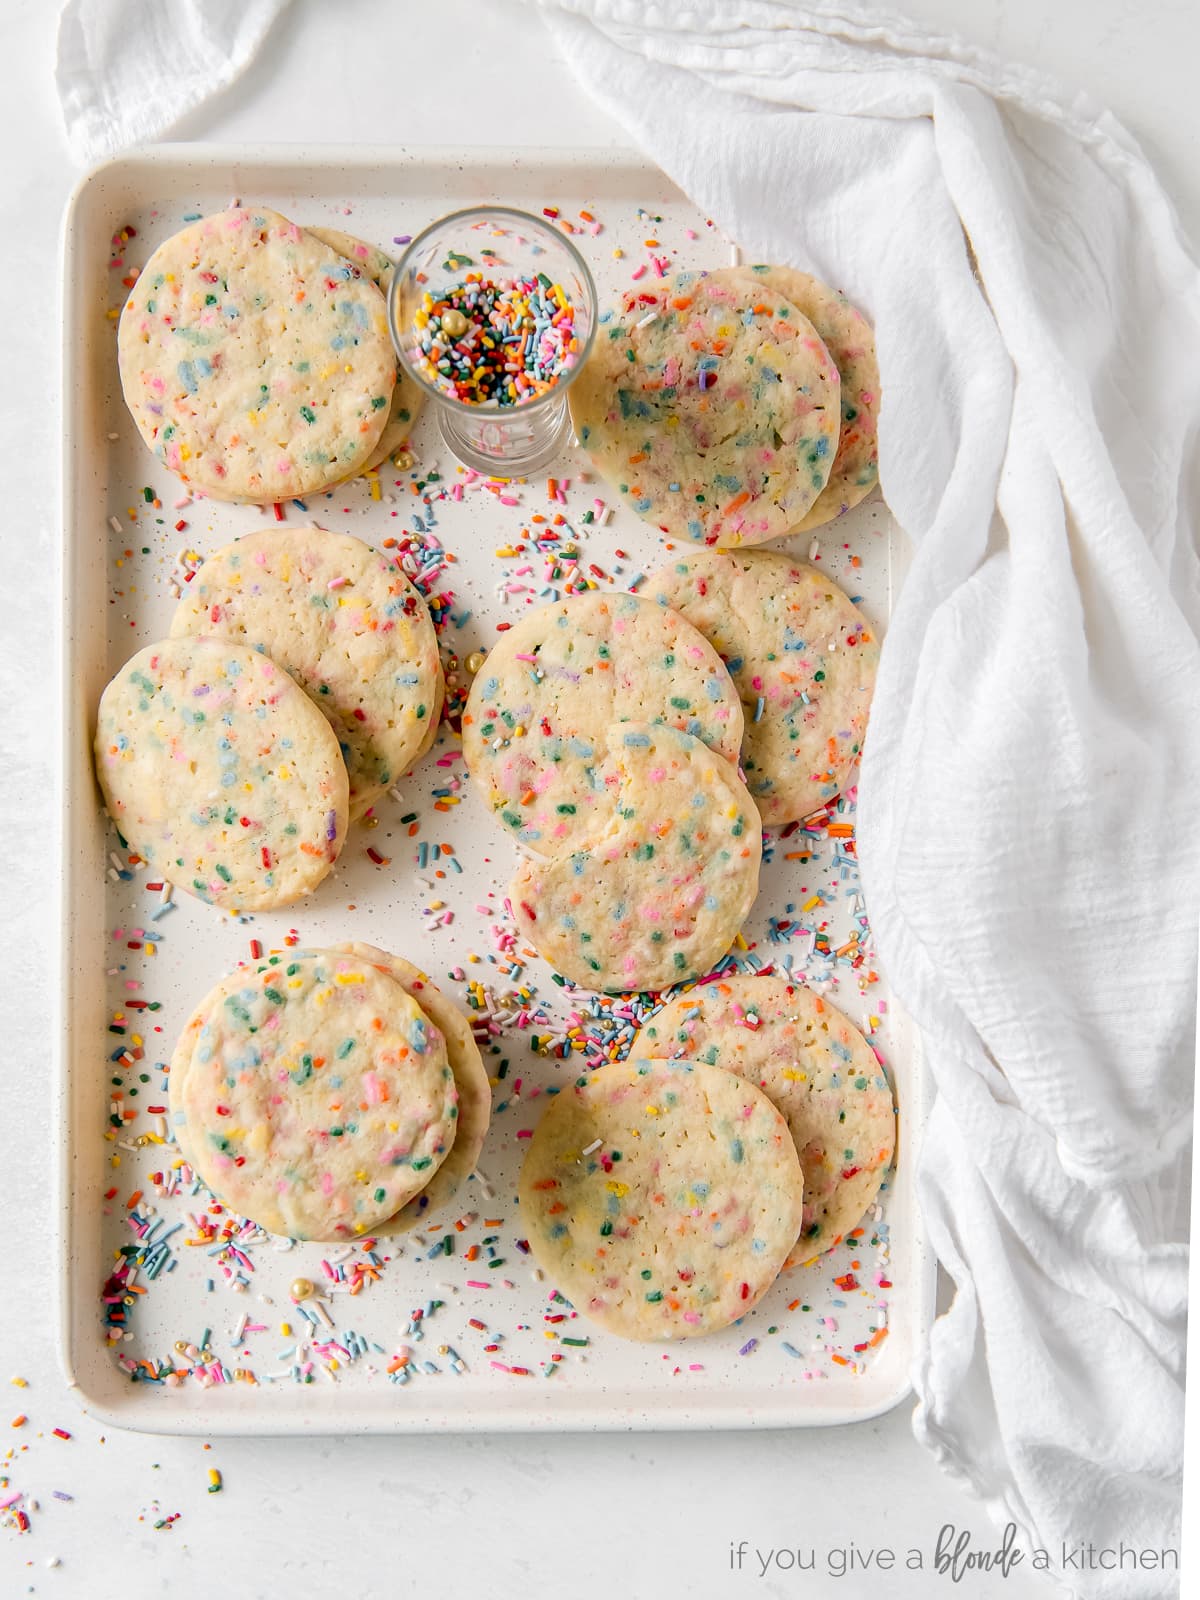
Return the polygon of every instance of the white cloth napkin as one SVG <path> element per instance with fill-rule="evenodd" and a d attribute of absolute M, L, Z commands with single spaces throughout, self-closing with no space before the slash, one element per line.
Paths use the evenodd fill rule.
<path fill-rule="evenodd" d="M 60 17 L 55 74 L 71 154 L 81 163 L 90 164 L 131 145 L 153 139 L 210 96 L 231 84 L 250 62 L 286 0 L 67 0 Z"/>
<path fill-rule="evenodd" d="M 1190 1137 L 1197 909 L 1200 904 L 1200 671 L 1195 533 L 1200 501 L 1200 279 L 1155 177 L 1122 127 L 1081 100 L 1063 106 L 1050 85 L 882 13 L 751 0 L 648 4 L 632 0 L 541 0 L 576 76 L 752 259 L 794 263 L 844 288 L 875 322 L 881 370 L 880 465 L 883 495 L 917 548 L 885 644 L 860 785 L 859 856 L 883 970 L 919 1024 L 938 1095 L 919 1165 L 924 1214 L 956 1294 L 917 1367 L 916 1433 L 946 1467 L 1061 1564 L 1063 1545 L 1178 1547 L 1187 1256 L 1181 1188 Z M 1169 1577 L 1123 1570 L 1063 1574 L 1072 1593 L 1130 1599 L 1169 1592 Z"/>

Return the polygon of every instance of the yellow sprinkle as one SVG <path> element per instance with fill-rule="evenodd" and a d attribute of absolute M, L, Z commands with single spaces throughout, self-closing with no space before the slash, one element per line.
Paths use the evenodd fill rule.
<path fill-rule="evenodd" d="M 816 908 L 822 904 L 821 899 L 819 895 L 814 895 L 802 905 L 801 909 L 806 912 Z"/>
<path fill-rule="evenodd" d="M 606 1185 L 606 1190 L 619 1198 L 623 1198 L 629 1193 L 629 1185 L 611 1179 Z"/>
<path fill-rule="evenodd" d="M 364 982 L 364 974 L 360 972 L 356 973 L 335 974 L 335 982 L 341 985 L 360 984 Z"/>

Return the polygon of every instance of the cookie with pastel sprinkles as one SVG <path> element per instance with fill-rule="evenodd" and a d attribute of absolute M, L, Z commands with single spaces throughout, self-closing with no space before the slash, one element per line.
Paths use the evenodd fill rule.
<path fill-rule="evenodd" d="M 841 430 L 829 480 L 808 512 L 792 531 L 805 532 L 824 524 L 863 500 L 878 482 L 878 444 L 879 374 L 873 330 L 861 312 L 841 293 L 812 276 L 792 267 L 755 265 L 748 269 L 764 284 L 787 297 L 812 322 L 838 368 L 841 384 Z"/>
<path fill-rule="evenodd" d="M 607 730 L 607 755 L 595 771 L 604 804 L 593 813 L 590 827 L 548 860 L 539 857 L 523 860 L 510 887 L 510 903 L 519 930 L 552 966 L 584 988 L 618 992 L 656 991 L 709 971 L 735 941 L 757 893 L 762 846 L 760 817 L 735 767 L 690 735 L 662 725 L 623 722 Z"/>
<path fill-rule="evenodd" d="M 599 469 L 641 515 L 678 539 L 725 548 L 756 544 L 783 536 L 807 516 L 830 479 L 840 432 L 840 380 L 836 365 L 812 323 L 781 293 L 742 268 L 724 268 L 706 274 L 688 273 L 625 292 L 618 307 L 600 319 L 591 356 L 568 394 L 576 435 Z"/>
<path fill-rule="evenodd" d="M 154 874 L 225 910 L 254 911 L 286 905 L 314 889 L 328 873 L 344 843 L 348 819 L 348 778 L 331 725 L 281 666 L 242 644 L 182 637 L 147 646 L 127 662 L 105 689 L 100 702 L 94 748 L 97 774 L 110 816 L 123 838 Z"/>
<path fill-rule="evenodd" d="M 635 1040 L 634 1050 L 651 1058 L 683 1057 L 732 1071 L 760 1088 L 786 1117 L 805 1177 L 804 1220 L 794 1260 L 807 1261 L 832 1248 L 858 1223 L 876 1195 L 893 1158 L 896 1133 L 895 1103 L 887 1077 L 867 1039 L 840 1010 L 805 987 L 773 976 L 735 975 L 702 985 L 672 999 L 648 1021 Z"/>
<path fill-rule="evenodd" d="M 367 944 L 355 942 L 339 948 L 360 961 L 367 961 L 395 979 L 417 1003 L 443 1035 L 458 1095 L 455 1139 L 451 1149 L 426 1186 L 375 1231 L 385 1235 L 412 1230 L 444 1212 L 460 1188 L 475 1170 L 491 1118 L 491 1085 L 467 1015 L 411 963 Z"/>
<path fill-rule="evenodd" d="M 533 1253 L 552 1284 L 579 1310 L 613 1333 L 636 1340 L 670 1340 L 715 1332 L 748 1313 L 769 1289 L 795 1242 L 802 1220 L 804 1182 L 787 1123 L 764 1095 L 746 1080 L 699 1062 L 632 1060 L 602 1067 L 555 1096 L 536 1127 L 518 1182 L 521 1215 Z"/>
<path fill-rule="evenodd" d="M 399 366 L 387 421 L 378 442 L 362 470 L 366 471 L 382 465 L 407 443 L 424 398 L 423 392 L 403 368 Z M 312 235 L 360 267 L 380 290 L 386 302 L 395 262 L 382 250 L 340 230 L 318 227 L 307 229 Z"/>
<path fill-rule="evenodd" d="M 713 647 L 682 617 L 635 595 L 589 592 L 534 611 L 503 633 L 474 679 L 462 720 L 464 754 L 472 778 L 499 819 L 523 842 L 540 853 L 555 852 L 586 828 L 604 792 L 596 770 L 605 757 L 607 728 L 620 721 L 660 722 L 692 734 L 733 764 L 737 762 L 743 728 L 742 710 L 734 684 Z"/>
<path fill-rule="evenodd" d="M 648 581 L 641 593 L 680 613 L 706 637 L 724 660 L 741 697 L 745 720 L 742 759 L 746 780 L 765 825 L 780 825 L 803 818 L 843 790 L 852 779 L 861 752 L 876 676 L 880 648 L 873 627 L 837 583 L 806 563 L 774 551 L 742 550 L 733 552 L 684 552 Z"/>
<path fill-rule="evenodd" d="M 390 415 L 396 368 L 382 293 L 358 266 L 282 216 L 263 207 L 238 207 L 191 223 L 155 249 L 124 305 L 118 331 L 118 357 L 123 394 L 144 441 L 190 488 L 224 501 L 277 502 L 320 490 L 362 470 L 374 453 Z"/>
<path fill-rule="evenodd" d="M 396 979 L 365 960 L 339 951 L 308 951 L 257 962 L 225 978 L 206 996 L 188 1021 L 173 1056 L 169 1076 L 171 1122 L 185 1157 L 221 1202 L 273 1233 L 325 1242 L 353 1238 L 373 1230 L 421 1190 L 446 1158 L 454 1143 L 458 1097 L 443 1035 Z"/>
<path fill-rule="evenodd" d="M 348 770 L 350 816 L 357 819 L 406 773 L 424 751 L 440 716 L 444 687 L 435 630 L 426 604 L 390 556 L 351 536 L 311 527 L 285 527 L 250 534 L 211 554 L 196 571 L 174 613 L 172 637 L 203 636 L 225 638 L 263 653 L 285 668 L 327 718 L 337 737 Z"/>

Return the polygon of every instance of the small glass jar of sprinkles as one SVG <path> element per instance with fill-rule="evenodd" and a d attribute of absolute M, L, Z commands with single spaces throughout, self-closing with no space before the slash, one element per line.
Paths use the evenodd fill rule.
<path fill-rule="evenodd" d="M 459 460 L 478 471 L 502 477 L 521 476 L 544 468 L 562 450 L 570 430 L 566 391 L 588 356 L 595 330 L 597 292 L 588 266 L 569 238 L 541 219 L 516 209 L 489 206 L 459 211 L 439 220 L 414 238 L 399 261 L 389 290 L 388 313 L 392 338 L 405 370 L 434 400 L 442 438 Z"/>

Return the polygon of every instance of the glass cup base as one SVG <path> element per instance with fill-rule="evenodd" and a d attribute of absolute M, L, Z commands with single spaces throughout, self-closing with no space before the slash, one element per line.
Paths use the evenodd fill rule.
<path fill-rule="evenodd" d="M 566 398 L 564 394 L 556 405 L 538 408 L 527 417 L 522 417 L 522 408 L 516 407 L 504 412 L 489 410 L 476 417 L 464 417 L 460 411 L 438 405 L 438 425 L 443 440 L 459 461 L 478 472 L 505 479 L 526 476 L 547 466 L 567 445 L 571 436 L 571 423 Z"/>

